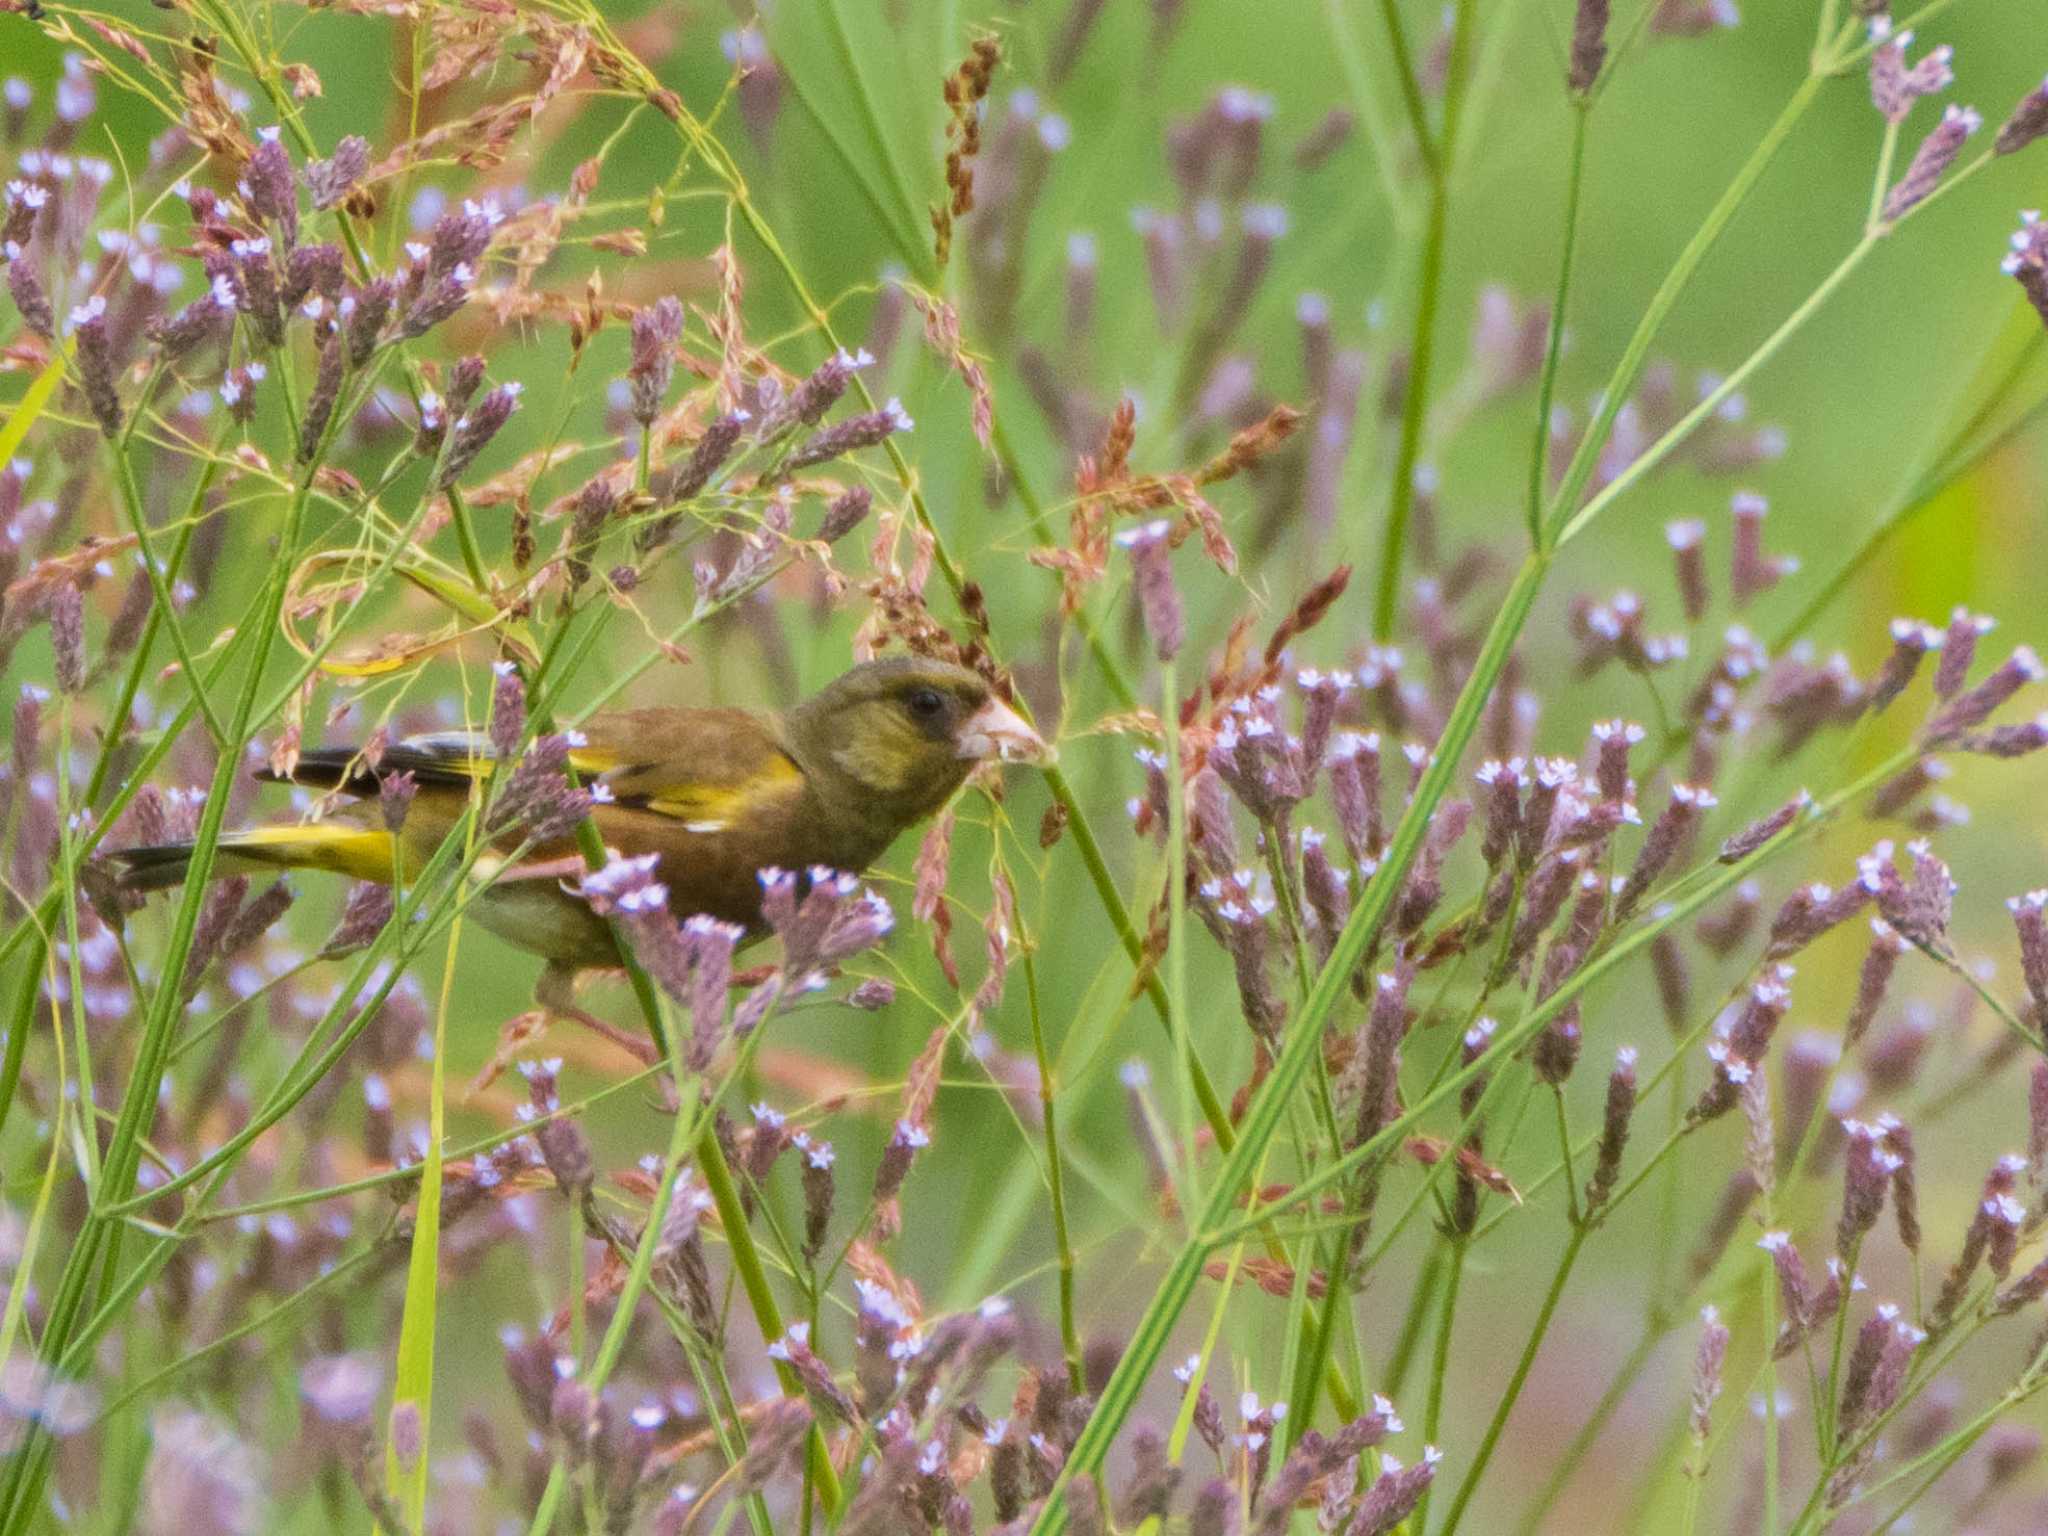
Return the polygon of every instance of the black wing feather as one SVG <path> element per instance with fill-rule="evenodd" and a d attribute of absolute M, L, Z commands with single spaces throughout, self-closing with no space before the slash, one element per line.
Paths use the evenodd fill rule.
<path fill-rule="evenodd" d="M 303 751 L 291 775 L 280 775 L 266 767 L 256 770 L 257 779 L 269 782 L 285 782 L 322 789 L 339 789 L 348 794 L 365 797 L 378 795 L 382 778 L 409 771 L 421 787 L 435 786 L 467 788 L 473 780 L 472 756 L 395 744 L 386 749 L 375 771 L 371 769 L 357 748 L 326 748 Z"/>

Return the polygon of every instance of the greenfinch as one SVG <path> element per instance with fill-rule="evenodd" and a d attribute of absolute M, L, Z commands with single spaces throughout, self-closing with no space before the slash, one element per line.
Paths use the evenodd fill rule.
<path fill-rule="evenodd" d="M 762 869 L 863 871 L 904 831 L 941 808 L 979 762 L 1048 760 L 1043 739 L 974 672 L 956 665 L 912 656 L 859 664 L 814 696 L 779 714 L 728 708 L 653 708 L 594 715 L 569 738 L 568 761 L 594 796 L 591 813 L 605 847 L 625 857 L 655 855 L 672 912 L 704 913 L 758 932 Z M 354 747 L 305 751 L 289 775 L 292 783 L 354 796 L 358 802 L 323 820 L 259 827 L 222 837 L 210 873 L 215 877 L 303 867 L 389 885 L 400 860 L 409 879 L 453 828 L 496 758 L 488 735 L 450 731 L 408 739 L 387 747 L 373 765 Z M 619 964 L 611 929 L 576 892 L 574 838 L 559 836 L 525 848 L 516 867 L 479 863 L 493 878 L 470 909 L 482 927 L 547 961 L 541 1000 L 565 1000 L 575 972 Z M 133 891 L 159 890 L 183 881 L 192 845 L 182 842 L 114 851 L 116 886 Z M 394 835 L 375 804 L 386 778 L 410 773 L 414 795 Z M 509 852 L 521 839 L 516 831 L 500 837 L 493 851 Z"/>

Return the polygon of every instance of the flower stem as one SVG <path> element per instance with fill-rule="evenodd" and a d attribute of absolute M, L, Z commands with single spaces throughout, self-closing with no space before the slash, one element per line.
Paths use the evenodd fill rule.
<path fill-rule="evenodd" d="M 1056 1076 L 1045 1038 L 1034 946 L 1027 941 L 1023 948 L 1023 963 L 1034 1051 L 1038 1073 L 1040 1102 L 1046 1149 L 1048 1186 L 1056 1253 L 1061 1336 L 1070 1386 L 1077 1393 L 1083 1389 L 1082 1358 L 1074 1305 L 1075 1260 L 1068 1225 L 1056 1105 Z"/>
<path fill-rule="evenodd" d="M 1476 1454 L 1458 1490 L 1438 1536 L 1453 1536 L 1499 1441 L 1500 1436 L 1532 1368 L 1572 1270 L 1592 1228 L 1574 1224 L 1524 1348 L 1486 1430 Z"/>
<path fill-rule="evenodd" d="M 1866 232 L 1812 293 L 1727 377 L 1574 514 L 1567 517 L 1555 540 L 1559 545 L 1576 536 L 1603 511 L 1672 453 L 1818 312 L 1877 245 L 1883 231 Z"/>
<path fill-rule="evenodd" d="M 1573 456 L 1545 514 L 1544 531 L 1553 548 L 1566 521 L 1583 522 L 1571 514 L 1592 476 L 1616 419 L 1646 365 L 1650 349 L 1681 294 L 1817 95 L 1824 77 L 1809 72 L 1678 257 L 1653 296 L 1600 395 L 1600 408 Z"/>
<path fill-rule="evenodd" d="M 1449 1372 L 1450 1344 L 1469 1241 L 1468 1234 L 1459 1234 L 1449 1238 L 1449 1259 L 1438 1326 L 1435 1337 L 1424 1423 L 1423 1441 L 1427 1446 L 1439 1442 L 1443 1401 Z M 1413 1515 L 1413 1527 L 1418 1532 L 1426 1531 L 1430 1490 L 1426 1487 Z M 1455 1524 L 1456 1512 L 1454 1508 L 1450 1523 Z"/>
<path fill-rule="evenodd" d="M 1434 1295 L 1448 1244 L 1439 1233 L 1420 1268 L 1385 1373 L 1385 1393 L 1398 1401 L 1414 1356 L 1415 1346 L 1420 1339 L 1429 1301 Z"/>
<path fill-rule="evenodd" d="M 1516 1528 L 1516 1536 L 1535 1536 L 1552 1506 L 1570 1482 L 1588 1452 L 1597 1443 L 1609 1419 L 1635 1383 L 1667 1331 L 1659 1323 L 1651 1323 L 1645 1329 L 1608 1384 L 1594 1408 L 1554 1466 L 1536 1500 L 1527 1508 Z"/>
<path fill-rule="evenodd" d="M 1562 351 L 1565 319 L 1575 259 L 1590 108 L 1590 101 L 1575 100 L 1567 176 L 1562 252 L 1556 289 L 1551 308 L 1545 352 L 1540 375 L 1529 470 L 1526 514 L 1531 546 L 1539 545 L 1542 535 L 1544 484 L 1549 462 L 1550 428 L 1557 372 Z"/>
<path fill-rule="evenodd" d="M 1415 475 L 1427 413 L 1429 385 L 1434 356 L 1437 312 L 1440 304 L 1451 187 L 1451 170 L 1464 93 L 1472 0 L 1455 0 L 1444 100 L 1442 134 L 1432 147 L 1416 100 L 1409 106 L 1424 150 L 1431 183 L 1418 276 L 1414 321 L 1399 440 L 1382 543 L 1373 625 L 1374 637 L 1383 642 L 1390 637 L 1396 616 L 1407 529 L 1413 502 Z M 1389 0 L 1383 7 L 1389 32 L 1398 49 L 1403 46 L 1398 18 Z M 1413 69 L 1402 69 L 1404 90 L 1413 91 Z"/>

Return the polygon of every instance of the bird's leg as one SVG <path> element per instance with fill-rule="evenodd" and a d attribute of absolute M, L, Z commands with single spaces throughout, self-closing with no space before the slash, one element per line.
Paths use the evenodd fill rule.
<path fill-rule="evenodd" d="M 651 1040 L 624 1030 L 580 1008 L 574 1001 L 577 968 L 558 961 L 550 961 L 542 970 L 535 989 L 535 1001 L 545 1014 L 579 1023 L 651 1067 L 661 1061 L 660 1053 Z"/>

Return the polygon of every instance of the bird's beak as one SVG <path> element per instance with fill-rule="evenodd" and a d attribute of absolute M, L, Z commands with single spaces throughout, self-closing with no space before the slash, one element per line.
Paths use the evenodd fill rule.
<path fill-rule="evenodd" d="M 1055 761 L 1056 753 L 1022 717 L 998 698 L 992 697 L 964 722 L 957 737 L 958 753 L 963 758 L 973 760 L 995 759 L 1042 764 Z"/>

